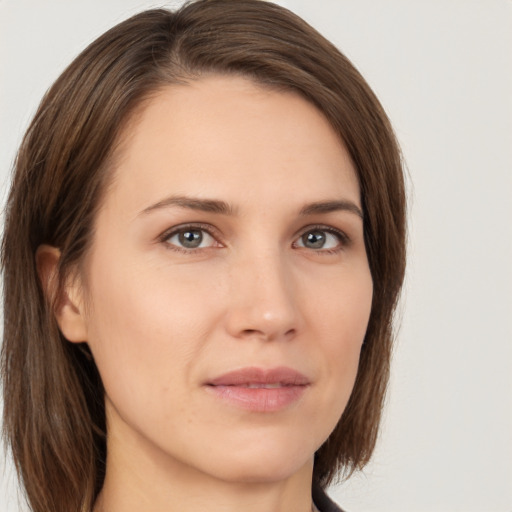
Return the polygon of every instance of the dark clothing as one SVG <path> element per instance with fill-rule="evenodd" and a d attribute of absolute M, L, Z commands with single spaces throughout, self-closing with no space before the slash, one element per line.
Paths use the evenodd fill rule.
<path fill-rule="evenodd" d="M 320 512 L 343 512 L 343 510 L 336 505 L 327 495 L 321 488 L 314 486 L 312 492 L 313 502 Z"/>

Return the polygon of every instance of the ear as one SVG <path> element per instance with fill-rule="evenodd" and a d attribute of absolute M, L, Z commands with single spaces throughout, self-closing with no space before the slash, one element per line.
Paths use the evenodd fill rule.
<path fill-rule="evenodd" d="M 82 342 L 87 341 L 87 332 L 83 296 L 83 292 L 78 279 L 70 277 L 66 282 L 63 290 L 59 290 L 58 281 L 58 265 L 61 255 L 60 250 L 50 245 L 43 244 L 38 247 L 35 255 L 37 272 L 42 286 L 43 291 L 49 303 L 54 305 L 54 312 L 57 322 L 62 333 L 66 339 L 72 342 Z"/>

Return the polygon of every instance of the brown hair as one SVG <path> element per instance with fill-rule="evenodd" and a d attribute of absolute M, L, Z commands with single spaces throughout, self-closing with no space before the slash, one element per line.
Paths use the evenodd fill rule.
<path fill-rule="evenodd" d="M 400 152 L 387 116 L 367 84 L 346 57 L 300 18 L 272 3 L 255 0 L 201 0 L 187 4 L 176 12 L 149 10 L 126 20 L 102 35 L 80 54 L 45 95 L 20 147 L 7 206 L 2 251 L 4 286 L 4 340 L 2 350 L 4 406 L 4 433 L 33 511 L 38 512 L 90 510 L 103 483 L 106 455 L 104 402 L 102 383 L 87 346 L 67 343 L 57 327 L 52 302 L 44 297 L 35 266 L 35 251 L 43 242 L 59 248 L 58 288 L 83 257 L 92 238 L 92 223 L 104 192 L 116 141 L 133 110 L 161 87 L 212 73 L 241 75 L 272 88 L 295 91 L 316 105 L 325 115 L 347 147 L 358 173 L 364 217 L 365 242 L 374 286 L 373 303 L 354 390 L 338 425 L 315 456 L 314 481 L 324 487 L 341 471 L 345 476 L 367 464 L 375 445 L 388 376 L 392 341 L 392 318 L 403 279 L 405 260 L 405 196 Z"/>

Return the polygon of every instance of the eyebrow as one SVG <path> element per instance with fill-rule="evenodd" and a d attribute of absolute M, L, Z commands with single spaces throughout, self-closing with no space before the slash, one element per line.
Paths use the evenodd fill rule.
<path fill-rule="evenodd" d="M 234 215 L 235 212 L 231 205 L 230 205 L 224 201 L 211 199 L 205 199 L 193 198 L 185 196 L 171 196 L 160 201 L 142 210 L 141 214 L 146 214 L 158 209 L 166 208 L 175 206 L 176 207 L 225 215 Z"/>
<path fill-rule="evenodd" d="M 146 208 L 140 212 L 140 216 L 156 210 L 172 207 L 176 207 L 224 215 L 236 215 L 236 210 L 230 204 L 222 200 L 194 198 L 186 196 L 170 196 Z M 363 212 L 354 202 L 346 200 L 330 200 L 311 203 L 304 206 L 299 212 L 300 216 L 306 216 L 318 214 L 324 214 L 339 211 L 346 211 L 354 214 L 363 219 Z"/>
<path fill-rule="evenodd" d="M 300 210 L 300 215 L 303 216 L 329 213 L 339 211 L 346 211 L 355 214 L 362 219 L 364 219 L 362 210 L 354 202 L 346 200 L 333 200 L 329 201 L 325 201 L 312 203 L 305 206 Z"/>

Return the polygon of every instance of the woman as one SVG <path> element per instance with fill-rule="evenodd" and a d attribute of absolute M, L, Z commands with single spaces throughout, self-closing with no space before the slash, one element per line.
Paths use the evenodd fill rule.
<path fill-rule="evenodd" d="M 344 56 L 303 21 L 281 7 L 256 0 L 209 0 L 190 3 L 175 13 L 162 10 L 146 11 L 118 25 L 90 45 L 59 78 L 43 100 L 20 148 L 8 203 L 2 252 L 5 317 L 3 359 L 5 433 L 33 511 L 202 510 L 338 510 L 322 491 L 339 474 L 347 476 L 367 463 L 374 447 L 389 368 L 393 313 L 403 277 L 405 252 L 405 199 L 399 150 L 385 113 L 366 83 Z"/>

